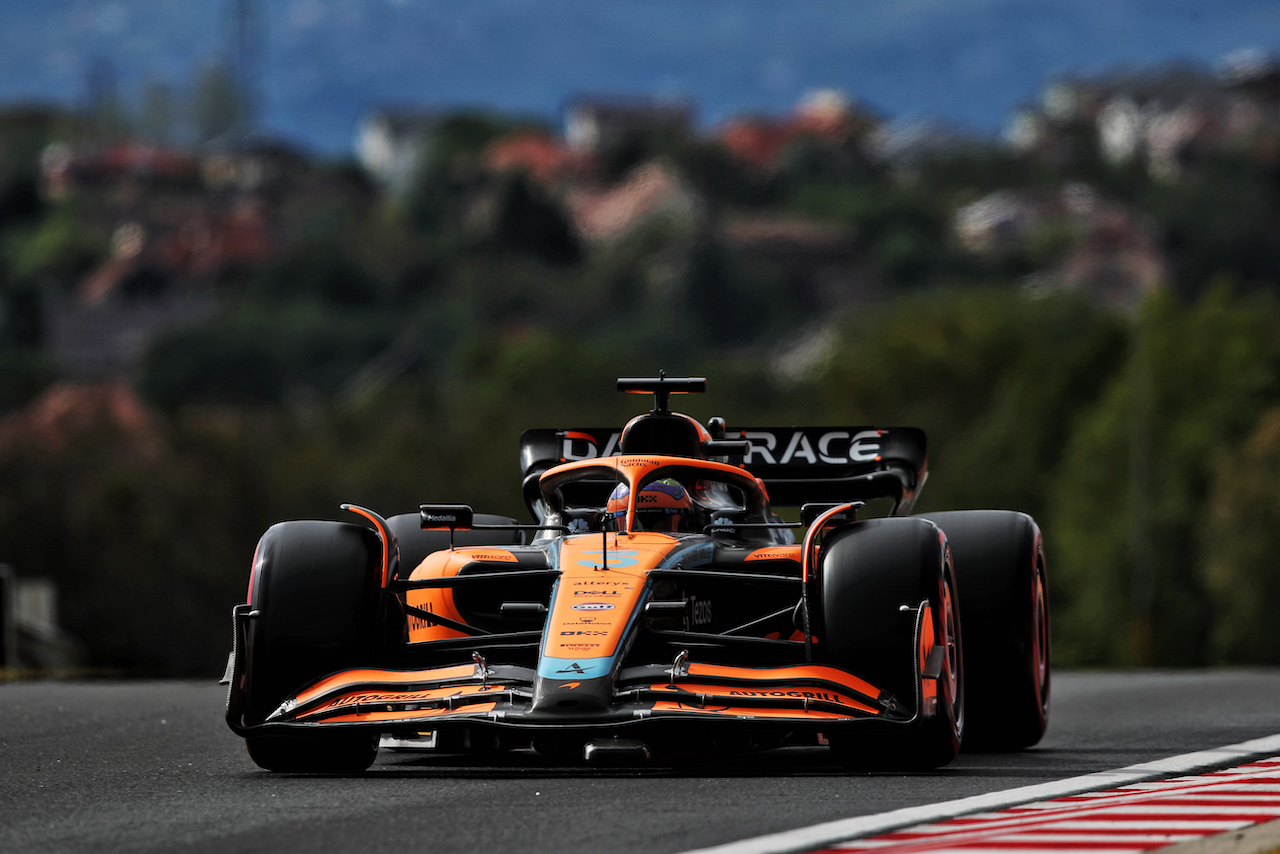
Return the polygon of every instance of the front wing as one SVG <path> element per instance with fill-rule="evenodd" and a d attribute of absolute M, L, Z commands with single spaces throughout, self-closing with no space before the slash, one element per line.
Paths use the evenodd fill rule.
<path fill-rule="evenodd" d="M 244 674 L 242 623 L 238 618 L 237 642 L 228 668 L 227 722 L 238 735 L 295 734 L 331 728 L 365 728 L 410 738 L 453 727 L 484 727 L 593 732 L 674 723 L 736 723 L 822 732 L 849 725 L 907 726 L 936 713 L 937 682 L 941 668 L 941 646 L 924 661 L 914 655 L 916 695 L 910 707 L 853 673 L 817 662 L 778 667 L 747 667 L 677 659 L 674 663 L 620 668 L 610 704 L 596 709 L 533 710 L 538 678 L 535 668 L 488 663 L 477 653 L 470 662 L 426 669 L 355 668 L 335 672 L 304 687 L 261 721 L 246 721 L 243 714 Z M 926 609 L 923 602 L 917 617 L 916 650 Z M 568 688 L 574 684 L 567 680 L 555 687 Z"/>

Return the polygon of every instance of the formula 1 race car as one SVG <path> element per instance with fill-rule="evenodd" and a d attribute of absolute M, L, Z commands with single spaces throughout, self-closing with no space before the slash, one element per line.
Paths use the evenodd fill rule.
<path fill-rule="evenodd" d="M 619 379 L 619 390 L 654 395 L 653 411 L 634 417 L 624 428 L 530 429 L 520 439 L 523 493 L 534 523 L 475 512 L 467 505 L 433 504 L 385 519 L 369 509 L 344 505 L 359 521 L 287 521 L 266 531 L 253 558 L 247 603 L 234 608 L 234 644 L 227 671 L 227 721 L 263 769 L 301 772 L 356 772 L 371 766 L 381 743 L 456 752 L 524 748 L 571 761 L 634 761 L 701 751 L 826 744 L 848 767 L 925 769 L 951 762 L 963 742 L 992 750 L 1016 750 L 1038 742 L 1047 724 L 1050 687 L 1049 623 L 1042 535 L 1029 515 L 993 510 L 909 515 L 926 475 L 926 436 L 915 427 L 730 428 L 718 417 L 705 424 L 669 410 L 669 395 L 705 391 L 705 379 Z M 789 507 L 794 523 L 774 511 Z M 859 520 L 878 506 L 884 515 Z"/>

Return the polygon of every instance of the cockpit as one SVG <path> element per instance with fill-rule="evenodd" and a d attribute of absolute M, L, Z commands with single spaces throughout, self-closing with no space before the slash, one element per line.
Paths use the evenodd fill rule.
<path fill-rule="evenodd" d="M 647 454 L 642 457 L 622 456 L 569 463 L 547 470 L 540 479 L 541 498 L 534 509 L 546 524 L 564 524 L 573 533 L 608 531 L 627 532 L 653 531 L 679 535 L 711 533 L 713 528 L 775 521 L 769 512 L 763 485 L 745 470 L 723 463 Z"/>

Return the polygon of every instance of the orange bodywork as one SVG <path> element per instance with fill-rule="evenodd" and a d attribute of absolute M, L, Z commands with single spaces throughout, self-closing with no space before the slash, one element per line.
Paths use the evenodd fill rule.
<path fill-rule="evenodd" d="M 607 657 L 615 654 L 631 617 L 638 606 L 648 572 L 662 562 L 679 540 L 661 533 L 639 533 L 632 535 L 609 534 L 605 536 L 590 534 L 567 538 L 561 549 L 559 590 L 549 617 L 544 654 L 560 658 Z"/>
<path fill-rule="evenodd" d="M 412 608 L 407 618 L 409 647 L 477 636 L 461 630 L 471 625 L 457 603 L 453 586 L 413 587 L 412 583 L 480 575 L 493 579 L 530 569 L 545 573 L 552 587 L 535 668 L 509 666 L 495 677 L 478 651 L 472 663 L 403 670 L 360 668 L 334 673 L 301 690 L 267 720 L 317 724 L 412 724 L 454 718 L 495 722 L 556 721 L 554 708 L 541 699 L 550 690 L 571 709 L 579 692 L 609 680 L 600 699 L 614 721 L 657 715 L 824 722 L 860 718 L 904 719 L 876 685 L 837 667 L 815 663 L 767 667 L 731 665 L 684 659 L 686 650 L 660 675 L 642 673 L 619 685 L 618 662 L 644 621 L 655 569 L 667 580 L 683 574 L 706 579 L 718 547 L 712 537 L 690 537 L 637 529 L 637 497 L 643 486 L 673 467 L 695 482 L 704 469 L 708 480 L 720 480 L 750 495 L 759 518 L 768 518 L 763 484 L 743 468 L 713 461 L 660 455 L 639 455 L 569 462 L 549 469 L 540 476 L 543 494 L 554 513 L 559 488 L 577 478 L 628 484 L 627 506 L 617 531 L 560 536 L 517 547 L 479 546 L 450 548 L 428 554 L 409 574 L 402 601 Z M 745 566 L 765 561 L 798 564 L 797 588 L 817 563 L 822 527 L 852 505 L 831 507 L 815 521 L 803 543 L 759 545 L 734 558 Z M 922 672 L 936 642 L 927 603 L 919 616 L 919 667 Z M 380 517 L 350 506 L 375 525 L 388 547 L 391 540 Z M 808 651 L 815 639 L 789 629 L 787 640 Z M 924 698 L 936 697 L 936 679 L 921 679 Z M 382 556 L 384 573 L 389 573 L 395 555 L 387 547 Z M 759 576 L 775 584 L 787 576 L 765 571 Z M 765 644 L 780 633 L 763 631 L 758 640 Z M 413 610 L 440 616 L 446 623 L 438 623 Z"/>
<path fill-rule="evenodd" d="M 453 577 L 464 567 L 476 562 L 510 564 L 517 563 L 517 557 L 508 550 L 487 546 L 452 549 L 429 554 L 410 574 L 410 580 Z M 447 588 L 409 590 L 406 594 L 406 604 L 434 613 L 458 622 L 466 622 L 455 605 L 452 589 Z M 415 643 L 454 638 L 467 637 L 463 632 L 413 616 L 408 616 L 409 642 Z"/>

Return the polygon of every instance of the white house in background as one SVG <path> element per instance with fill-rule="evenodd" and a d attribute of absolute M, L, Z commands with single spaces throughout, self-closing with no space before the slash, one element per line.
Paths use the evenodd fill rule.
<path fill-rule="evenodd" d="M 380 185 L 393 194 L 400 194 L 408 189 L 415 175 L 427 157 L 432 139 L 441 119 L 435 114 L 419 111 L 389 110 L 376 110 L 364 115 L 358 123 L 354 145 L 357 161 Z"/>
<path fill-rule="evenodd" d="M 565 140 L 572 149 L 579 151 L 597 151 L 617 143 L 632 135 L 649 136 L 667 134 L 682 136 L 692 133 L 695 119 L 695 108 L 691 102 L 682 100 L 668 100 L 632 97 L 581 97 L 570 102 L 565 109 Z"/>

